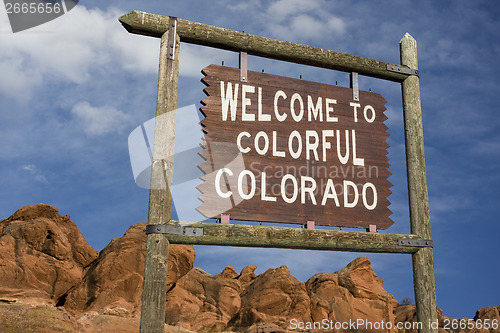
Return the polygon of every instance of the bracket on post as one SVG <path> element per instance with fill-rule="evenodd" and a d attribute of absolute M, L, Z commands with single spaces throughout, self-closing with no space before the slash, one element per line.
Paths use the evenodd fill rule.
<path fill-rule="evenodd" d="M 307 221 L 306 225 L 306 229 L 315 229 L 315 221 Z"/>
<path fill-rule="evenodd" d="M 350 75 L 350 86 L 353 90 L 353 100 L 355 101 L 359 101 L 359 92 L 358 77 L 358 73 L 356 72 L 351 72 Z"/>
<path fill-rule="evenodd" d="M 419 247 L 433 247 L 433 242 L 432 240 L 418 239 L 398 239 L 398 243 L 400 246 Z"/>
<path fill-rule="evenodd" d="M 199 227 L 187 227 L 174 225 L 164 224 L 147 224 L 145 230 L 146 234 L 169 234 L 174 235 L 197 236 L 203 236 L 203 228 Z"/>
<path fill-rule="evenodd" d="M 377 231 L 377 226 L 375 225 L 370 224 L 369 227 L 368 229 L 367 227 L 367 232 L 371 232 L 376 233 Z"/>
<path fill-rule="evenodd" d="M 177 22 L 177 18 L 170 15 L 169 19 L 170 25 L 168 33 L 168 46 L 167 59 L 174 60 L 175 54 L 176 36 Z"/>
<path fill-rule="evenodd" d="M 395 65 L 387 64 L 387 69 L 388 71 L 400 73 L 408 75 L 414 75 L 419 76 L 419 71 L 408 67 Z"/>
<path fill-rule="evenodd" d="M 220 223 L 225 224 L 230 224 L 230 215 L 228 214 L 221 214 Z"/>
<path fill-rule="evenodd" d="M 247 53 L 245 52 L 240 52 L 239 55 L 239 61 L 240 77 L 240 81 L 243 82 L 247 82 L 247 71 L 248 73 L 247 64 Z"/>

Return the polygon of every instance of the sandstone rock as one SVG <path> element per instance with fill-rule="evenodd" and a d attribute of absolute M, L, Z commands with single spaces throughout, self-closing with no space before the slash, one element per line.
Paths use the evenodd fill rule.
<path fill-rule="evenodd" d="M 281 266 L 280 268 L 270 269 L 258 276 L 243 292 L 241 298 L 241 309 L 228 325 L 232 328 L 245 331 L 253 329 L 260 323 L 273 324 L 285 329 L 289 326 L 291 319 L 296 319 L 300 321 L 311 321 L 310 306 L 310 300 L 305 287 L 304 283 L 299 282 L 295 277 L 291 276 L 289 269 L 285 266 Z"/>
<path fill-rule="evenodd" d="M 65 307 L 76 313 L 91 311 L 96 311 L 103 314 L 125 317 L 133 316 L 140 308 L 141 299 L 146 245 L 146 236 L 144 232 L 145 223 L 138 223 L 127 230 L 123 237 L 114 239 L 101 252 L 98 258 L 88 269 L 81 284 L 76 287 L 69 295 L 65 303 Z M 168 289 L 172 286 L 176 281 L 190 270 L 194 264 L 195 254 L 192 246 L 184 245 L 171 245 L 169 252 L 168 275 Z"/>
<path fill-rule="evenodd" d="M 241 302 L 240 297 L 241 285 L 236 279 L 224 277 L 222 273 L 216 278 L 198 268 L 193 268 L 190 272 L 178 280 L 174 288 L 167 293 L 166 316 L 167 324 L 176 325 L 199 332 L 211 331 L 220 331 L 224 329 L 229 321 L 237 312 L 240 308 Z"/>
<path fill-rule="evenodd" d="M 214 278 L 225 278 L 234 279 L 238 277 L 240 275 L 233 269 L 235 268 L 231 265 L 229 265 L 220 273 L 215 275 Z"/>
<path fill-rule="evenodd" d="M 256 270 L 257 266 L 253 265 L 249 265 L 245 267 L 244 267 L 238 277 L 238 281 L 241 283 L 243 288 L 246 288 L 252 282 L 254 281 L 257 276 L 254 272 Z"/>
<path fill-rule="evenodd" d="M 68 291 L 80 283 L 84 270 L 91 262 L 97 258 L 98 252 L 90 247 L 68 215 L 62 217 L 56 208 L 45 204 L 38 204 L 23 207 L 8 218 L 0 221 L 0 298 L 6 300 L 17 300 L 22 299 L 33 304 L 56 304 L 64 301 Z"/>
<path fill-rule="evenodd" d="M 499 333 L 500 331 L 500 305 L 495 307 L 487 307 L 479 309 L 476 313 L 474 319 L 476 321 L 481 320 L 482 323 L 485 323 L 486 318 L 490 324 L 494 322 L 497 324 L 497 328 L 493 328 L 489 330 L 482 328 L 481 329 L 477 328 L 471 330 L 471 333 L 484 333 L 488 332 Z"/>
<path fill-rule="evenodd" d="M 311 316 L 314 322 L 320 322 L 324 319 L 332 320 L 334 322 L 349 322 L 349 320 L 362 319 L 372 323 L 388 322 L 394 322 L 394 309 L 397 305 L 396 299 L 383 288 L 383 281 L 374 274 L 369 258 L 361 257 L 353 261 L 343 269 L 335 273 L 319 273 L 310 278 L 305 284 L 311 300 Z"/>

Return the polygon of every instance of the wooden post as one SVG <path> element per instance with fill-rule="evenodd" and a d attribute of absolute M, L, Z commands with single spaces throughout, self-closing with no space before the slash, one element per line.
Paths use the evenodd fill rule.
<path fill-rule="evenodd" d="M 151 184 L 149 201 L 148 224 L 165 224 L 170 221 L 171 213 L 174 145 L 175 135 L 175 111 L 177 107 L 177 95 L 180 39 L 175 33 L 170 41 L 168 29 L 161 38 L 160 51 L 158 87 L 154 145 L 153 150 L 153 159 L 151 169 Z M 164 332 L 167 284 L 167 277 L 169 246 L 169 242 L 166 236 L 162 234 L 148 234 L 147 239 L 142 300 L 140 327 L 140 332 Z M 175 42 L 175 49 L 173 59 L 168 59 L 172 49 L 170 44 Z M 171 30 L 173 25 L 169 24 Z"/>
<path fill-rule="evenodd" d="M 410 212 L 411 233 L 425 239 L 431 239 L 431 232 L 425 162 L 419 80 L 418 76 L 410 76 L 402 82 L 403 110 L 404 116 L 407 165 L 408 189 Z M 433 328 L 428 324 L 437 322 L 437 311 L 433 255 L 433 251 L 430 247 L 421 249 L 412 255 L 415 297 L 417 316 L 417 320 L 423 324 L 419 332 L 423 333 L 438 332 L 437 327 Z M 414 69 L 418 69 L 416 40 L 408 33 L 400 40 L 401 64 Z"/>

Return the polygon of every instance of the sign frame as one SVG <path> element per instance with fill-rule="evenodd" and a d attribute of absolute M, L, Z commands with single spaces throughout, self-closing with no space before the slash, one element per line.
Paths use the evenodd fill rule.
<path fill-rule="evenodd" d="M 160 50 L 157 107 L 156 116 L 173 113 L 176 108 L 180 42 L 213 47 L 262 57 L 363 75 L 401 83 L 402 92 L 411 234 L 402 235 L 381 233 L 307 229 L 245 225 L 188 222 L 171 220 L 171 194 L 173 167 L 173 151 L 175 136 L 175 114 L 169 121 L 156 124 L 151 176 L 152 182 L 165 179 L 166 183 L 163 189 L 150 189 L 148 225 L 172 225 L 178 228 L 201 228 L 202 236 L 190 236 L 148 232 L 142 302 L 140 332 L 162 332 L 164 327 L 169 244 L 186 244 L 281 248 L 338 251 L 412 254 L 413 274 L 417 320 L 425 324 L 418 331 L 437 333 L 438 328 L 428 324 L 437 322 L 435 279 L 424 149 L 416 41 L 407 32 L 400 42 L 400 52 L 401 66 L 376 60 L 325 49 L 282 41 L 166 16 L 138 11 L 133 11 L 118 19 L 129 33 L 161 38 Z"/>

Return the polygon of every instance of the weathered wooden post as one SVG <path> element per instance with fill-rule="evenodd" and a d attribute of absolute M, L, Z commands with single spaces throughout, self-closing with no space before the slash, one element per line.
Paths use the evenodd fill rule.
<path fill-rule="evenodd" d="M 402 83 L 402 89 L 407 167 L 408 189 L 410 215 L 411 233 L 424 239 L 431 240 L 431 230 L 425 162 L 419 80 L 418 76 L 410 75 Z M 425 247 L 412 254 L 415 297 L 417 316 L 417 320 L 423 324 L 421 332 L 438 332 L 437 327 L 431 328 L 429 324 L 437 322 L 437 311 L 433 256 L 433 247 Z M 407 33 L 400 41 L 401 64 L 412 69 L 418 70 L 417 48 L 415 39 Z"/>
<path fill-rule="evenodd" d="M 157 102 L 155 128 L 155 137 L 151 170 L 151 184 L 149 201 L 148 224 L 153 225 L 165 224 L 170 221 L 171 213 L 174 145 L 175 135 L 175 111 L 177 107 L 177 95 L 180 39 L 176 32 L 176 19 L 170 16 L 168 30 L 161 36 Z M 147 233 L 147 239 L 140 326 L 140 332 L 164 332 L 169 242 L 165 234 L 155 233 Z"/>

